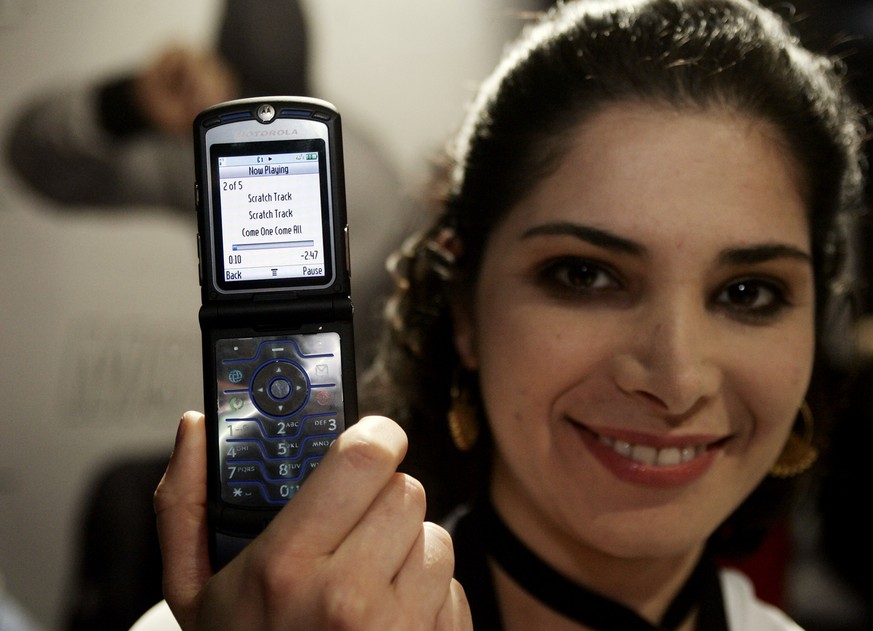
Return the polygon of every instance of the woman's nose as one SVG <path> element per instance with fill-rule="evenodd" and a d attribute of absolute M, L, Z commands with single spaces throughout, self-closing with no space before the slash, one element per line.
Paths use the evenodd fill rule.
<path fill-rule="evenodd" d="M 629 346 L 614 357 L 615 380 L 620 390 L 650 405 L 656 413 L 680 420 L 688 416 L 718 393 L 721 383 L 721 373 L 717 359 L 717 340 L 710 326 L 712 315 L 707 313 L 704 306 L 674 303 L 664 308 L 652 307 L 641 310 L 637 318 L 634 331 L 629 331 Z"/>

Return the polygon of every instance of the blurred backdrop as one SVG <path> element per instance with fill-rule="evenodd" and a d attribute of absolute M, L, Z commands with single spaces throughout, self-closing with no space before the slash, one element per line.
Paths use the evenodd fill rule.
<path fill-rule="evenodd" d="M 7 591 L 49 629 L 61 629 L 71 577 L 79 555 L 80 523 L 96 475 L 113 463 L 169 451 L 181 411 L 202 408 L 197 313 L 199 302 L 194 222 L 182 213 L 146 206 L 115 212 L 63 208 L 24 185 L 4 164 L 0 169 L 0 507 L 0 571 Z M 473 87 L 494 64 L 506 39 L 518 32 L 514 8 L 526 8 L 523 0 L 449 0 L 413 2 L 402 0 L 304 0 L 301 4 L 309 22 L 311 93 L 330 101 L 379 147 L 403 190 L 413 194 L 426 175 L 430 158 L 457 124 Z M 139 67 L 170 41 L 209 46 L 218 27 L 221 5 L 217 0 L 0 0 L 0 125 L 2 134 L 37 94 L 92 82 Z"/>

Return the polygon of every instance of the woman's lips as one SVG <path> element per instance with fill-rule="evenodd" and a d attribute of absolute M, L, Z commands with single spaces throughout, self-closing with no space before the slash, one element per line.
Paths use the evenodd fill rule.
<path fill-rule="evenodd" d="M 674 487 L 688 484 L 703 476 L 715 460 L 727 438 L 703 437 L 690 437 L 669 439 L 649 437 L 637 434 L 610 435 L 598 433 L 568 418 L 589 450 L 603 466 L 621 480 L 637 484 L 659 487 Z"/>

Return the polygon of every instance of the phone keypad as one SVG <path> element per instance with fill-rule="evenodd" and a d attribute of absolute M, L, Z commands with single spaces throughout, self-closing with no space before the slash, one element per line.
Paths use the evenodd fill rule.
<path fill-rule="evenodd" d="M 218 395 L 218 439 L 223 500 L 234 505 L 252 507 L 283 504 L 293 497 L 308 474 L 313 471 L 341 431 L 345 428 L 339 334 L 328 332 L 284 337 L 239 338 L 218 340 L 216 344 Z"/>

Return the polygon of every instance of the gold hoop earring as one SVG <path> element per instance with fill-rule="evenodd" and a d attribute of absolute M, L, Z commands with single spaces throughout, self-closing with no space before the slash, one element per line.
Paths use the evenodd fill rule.
<path fill-rule="evenodd" d="M 778 459 L 771 469 L 770 474 L 777 478 L 789 478 L 799 475 L 807 470 L 814 464 L 818 457 L 818 450 L 812 443 L 814 422 L 811 410 L 805 401 L 800 409 L 800 432 L 792 431 L 788 438 Z"/>
<path fill-rule="evenodd" d="M 480 431 L 477 409 L 473 402 L 469 389 L 461 384 L 461 376 L 462 368 L 455 371 L 450 389 L 451 404 L 447 414 L 449 431 L 453 442 L 456 448 L 463 452 L 469 451 L 476 444 Z"/>

